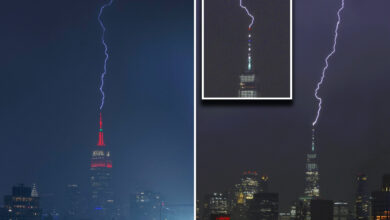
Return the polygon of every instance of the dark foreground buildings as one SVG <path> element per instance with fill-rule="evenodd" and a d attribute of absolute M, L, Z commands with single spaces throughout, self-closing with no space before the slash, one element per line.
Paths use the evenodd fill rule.
<path fill-rule="evenodd" d="M 366 175 L 361 173 L 362 174 L 358 174 L 356 180 L 357 184 L 356 197 L 355 203 L 356 217 L 357 220 L 368 220 L 369 218 L 369 201 L 370 197 L 367 183 L 368 179 Z"/>
<path fill-rule="evenodd" d="M 248 220 L 278 220 L 279 208 L 279 195 L 276 193 L 270 193 L 262 192 L 254 195 L 254 199 L 250 202 L 248 213 Z"/>
<path fill-rule="evenodd" d="M 356 191 L 354 201 L 351 203 L 344 201 L 334 201 L 325 199 L 320 196 L 320 184 L 319 159 L 315 143 L 314 132 L 314 128 L 313 131 L 311 149 L 306 157 L 305 182 L 303 195 L 296 200 L 287 212 L 280 212 L 279 207 L 279 194 L 268 192 L 268 177 L 264 176 L 260 177 L 256 171 L 248 171 L 243 173 L 240 183 L 235 185 L 229 190 L 223 193 L 214 193 L 207 195 L 197 208 L 199 212 L 198 218 L 202 220 L 230 219 L 233 220 L 390 220 L 390 174 L 384 175 L 382 179 L 382 188 L 378 191 L 373 191 L 370 196 L 367 182 L 369 178 L 364 174 L 358 174 L 356 180 Z"/>
<path fill-rule="evenodd" d="M 141 220 L 155 220 L 166 219 L 167 214 L 166 211 L 164 202 L 162 199 L 160 194 L 150 191 L 141 191 L 132 196 L 130 200 L 131 200 L 130 207 L 130 218 L 128 219 Z"/>
<path fill-rule="evenodd" d="M 310 202 L 310 207 L 311 219 L 314 220 L 333 220 L 334 211 L 333 208 L 333 201 L 329 200 L 315 199 Z"/>
<path fill-rule="evenodd" d="M 382 188 L 380 191 L 376 191 L 372 192 L 371 197 L 371 219 L 375 220 L 390 219 L 390 175 L 388 174 L 383 176 L 382 183 Z"/>
<path fill-rule="evenodd" d="M 12 187 L 12 195 L 8 195 L 4 197 L 4 207 L 0 209 L 0 220 L 40 220 L 42 211 L 39 205 L 39 198 L 38 193 L 34 185 L 33 188 L 25 186 L 23 184 L 16 186 Z"/>
<path fill-rule="evenodd" d="M 233 219 L 241 220 L 262 219 L 267 219 L 274 220 L 278 219 L 279 199 L 277 193 L 268 193 L 268 176 L 264 175 L 261 176 L 257 171 L 245 171 L 240 178 L 240 183 L 236 184 L 228 191 L 221 193 L 212 193 L 205 196 L 199 208 L 200 213 L 199 218 L 203 220 L 214 220 L 218 219 L 222 220 Z"/>

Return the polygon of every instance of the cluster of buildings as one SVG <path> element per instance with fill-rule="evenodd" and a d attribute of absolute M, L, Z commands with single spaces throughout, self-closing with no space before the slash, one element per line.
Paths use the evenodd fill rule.
<path fill-rule="evenodd" d="M 170 204 L 167 205 L 159 193 L 148 191 L 141 191 L 128 196 L 124 201 L 118 201 L 115 196 L 112 185 L 112 166 L 111 154 L 104 141 L 102 117 L 100 114 L 98 137 L 98 143 L 92 150 L 91 154 L 89 172 L 90 170 L 88 190 L 81 190 L 79 184 L 69 184 L 65 186 L 66 190 L 64 198 L 51 198 L 52 200 L 59 201 L 60 205 L 54 209 L 45 207 L 41 207 L 42 200 L 35 185 L 30 186 L 26 186 L 22 184 L 12 187 L 12 194 L 4 197 L 3 207 L 0 207 L 0 220 L 129 220 L 175 220 L 177 207 L 173 208 Z"/>
<path fill-rule="evenodd" d="M 268 177 L 265 175 L 261 175 L 256 171 L 245 171 L 240 178 L 240 183 L 236 184 L 228 191 L 221 193 L 213 193 L 206 195 L 203 201 L 198 201 L 197 208 L 197 219 L 202 220 L 224 220 L 237 219 L 241 220 L 252 219 L 278 219 L 279 201 L 279 197 L 278 193 L 269 192 L 268 187 Z"/>
<path fill-rule="evenodd" d="M 159 193 L 148 191 L 141 191 L 131 195 L 127 201 L 120 204 L 115 204 L 111 214 L 108 208 L 93 210 L 91 206 L 91 200 L 82 194 L 78 185 L 74 184 L 67 185 L 67 191 L 65 197 L 61 199 L 64 201 L 63 207 L 59 207 L 55 210 L 48 209 L 44 210 L 41 206 L 41 199 L 36 188 L 35 183 L 32 187 L 21 184 L 12 187 L 12 194 L 4 196 L 4 206 L 0 208 L 0 220 L 93 220 L 97 219 L 112 220 L 163 220 L 174 220 L 178 218 L 172 218 L 176 214 L 170 205 L 165 204 Z M 102 216 L 105 214 L 111 217 Z"/>
<path fill-rule="evenodd" d="M 358 174 L 356 178 L 356 187 L 355 200 L 349 203 L 344 201 L 334 201 L 320 197 L 320 175 L 318 165 L 318 155 L 315 147 L 314 130 L 313 132 L 312 145 L 309 153 L 307 154 L 305 176 L 305 185 L 303 194 L 291 205 L 290 209 L 282 213 L 279 209 L 279 194 L 268 191 L 268 177 L 255 171 L 247 171 L 242 174 L 240 183 L 225 192 L 216 192 L 209 194 L 197 201 L 197 220 L 379 220 L 390 219 L 390 175 L 384 175 L 382 181 L 382 186 L 380 190 L 369 192 L 367 183 L 368 179 L 365 174 Z"/>
<path fill-rule="evenodd" d="M 0 220 L 12 220 L 16 219 L 25 220 L 41 220 L 42 211 L 39 206 L 39 196 L 37 191 L 35 185 L 32 187 L 28 187 L 21 184 L 12 188 L 12 194 L 4 197 L 4 207 L 0 207 Z"/>

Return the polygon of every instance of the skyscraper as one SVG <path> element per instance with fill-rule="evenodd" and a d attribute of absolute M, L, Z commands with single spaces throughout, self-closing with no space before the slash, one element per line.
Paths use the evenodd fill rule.
<path fill-rule="evenodd" d="M 338 201 L 340 202 L 334 202 L 333 220 L 347 220 L 351 219 L 350 217 L 349 204 L 346 202 Z"/>
<path fill-rule="evenodd" d="M 112 219 L 114 214 L 114 206 L 113 193 L 111 183 L 111 175 L 112 163 L 111 159 L 110 152 L 107 148 L 104 142 L 102 116 L 100 112 L 99 133 L 99 137 L 98 142 L 94 150 L 93 148 L 90 168 L 91 174 L 90 180 L 91 184 L 91 202 L 94 219 L 100 219 L 104 220 L 108 219 Z"/>
<path fill-rule="evenodd" d="M 215 193 L 207 194 L 204 199 L 202 220 L 207 220 L 214 219 L 214 220 L 218 217 L 230 217 L 231 211 L 231 207 L 229 203 L 229 194 L 227 193 L 223 193 L 213 192 Z"/>
<path fill-rule="evenodd" d="M 228 200 L 226 194 L 222 193 L 212 193 L 210 196 L 209 205 L 210 213 L 213 214 L 218 215 L 216 214 L 221 214 L 225 215 L 229 213 L 229 209 Z"/>
<path fill-rule="evenodd" d="M 162 219 L 166 219 L 166 215 L 164 207 L 164 202 L 162 199 L 160 194 L 155 192 L 149 191 L 142 191 L 137 193 L 135 193 L 137 194 L 131 197 L 130 206 L 130 219 L 139 220 L 137 219 L 148 220 L 157 220 L 161 218 Z"/>
<path fill-rule="evenodd" d="M 86 215 L 85 211 L 87 210 L 86 207 L 86 201 L 85 203 L 84 198 L 81 194 L 80 188 L 78 184 L 68 184 L 66 187 L 66 192 L 64 200 L 64 208 L 63 212 L 64 218 L 66 220 L 78 220 L 83 219 Z"/>
<path fill-rule="evenodd" d="M 257 191 L 262 192 L 268 192 L 269 190 L 269 177 L 266 175 L 262 175 L 260 179 L 259 186 L 259 190 Z"/>
<path fill-rule="evenodd" d="M 240 85 L 239 92 L 238 96 L 244 98 L 257 97 L 256 83 L 255 74 L 252 67 L 252 38 L 251 27 L 249 27 L 248 34 L 248 55 L 247 60 L 248 62 L 246 71 L 243 72 L 245 73 L 240 74 Z"/>
<path fill-rule="evenodd" d="M 316 152 L 315 143 L 314 132 L 314 128 L 313 130 L 312 141 L 312 145 L 310 153 L 307 154 L 306 166 L 305 179 L 305 185 L 304 196 L 309 199 L 319 198 L 320 194 L 319 177 L 318 158 L 318 154 Z"/>
<path fill-rule="evenodd" d="M 244 199 L 247 200 L 252 200 L 257 192 L 259 192 L 259 182 L 260 184 L 259 174 L 256 172 L 258 171 L 245 171 L 241 177 L 241 183 L 240 185 L 242 194 L 244 195 Z"/>
<path fill-rule="evenodd" d="M 304 199 L 300 198 L 300 199 L 294 202 L 291 207 L 290 212 L 290 216 L 292 220 L 301 220 L 310 219 L 310 203 L 308 202 Z"/>
<path fill-rule="evenodd" d="M 313 199 L 318 199 L 320 195 L 319 180 L 318 157 L 315 146 L 315 131 L 313 127 L 312 134 L 312 143 L 310 152 L 307 155 L 306 163 L 305 180 L 305 184 L 304 193 L 302 197 L 299 198 L 300 202 L 297 202 L 296 211 L 297 219 L 311 219 L 311 208 L 310 204 Z"/>
<path fill-rule="evenodd" d="M 248 214 L 248 219 L 251 220 L 278 220 L 279 206 L 279 197 L 278 193 L 264 193 L 263 192 L 255 194 L 254 199 L 250 202 Z"/>
<path fill-rule="evenodd" d="M 382 191 L 389 192 L 390 192 L 390 174 L 385 174 L 387 175 L 383 175 L 382 180 Z"/>
<path fill-rule="evenodd" d="M 390 218 L 390 187 L 389 189 L 390 181 L 390 175 L 388 174 L 383 176 L 382 181 L 382 190 L 380 191 L 375 191 L 371 193 L 371 218 L 369 219 L 380 220 L 389 220 Z"/>
<path fill-rule="evenodd" d="M 241 178 L 241 182 L 238 184 L 236 184 L 233 190 L 233 194 L 232 207 L 231 205 L 232 211 L 232 219 L 240 219 L 244 220 L 247 218 L 247 214 L 249 207 L 250 202 L 254 197 L 254 195 L 260 191 L 260 179 L 259 175 L 257 171 L 246 171 L 242 174 Z"/>
<path fill-rule="evenodd" d="M 369 195 L 367 183 L 368 179 L 366 175 L 364 174 L 358 174 L 356 180 L 357 185 L 355 202 L 356 218 L 358 220 L 367 220 L 369 216 Z"/>

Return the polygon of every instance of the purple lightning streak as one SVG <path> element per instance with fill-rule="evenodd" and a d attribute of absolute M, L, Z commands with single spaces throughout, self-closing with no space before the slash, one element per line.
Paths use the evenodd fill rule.
<path fill-rule="evenodd" d="M 254 16 L 251 14 L 250 13 L 248 9 L 244 6 L 243 7 L 242 0 L 240 0 L 240 7 L 245 10 L 248 16 L 251 17 L 251 22 L 249 26 L 249 28 L 250 30 L 254 22 Z"/>
<path fill-rule="evenodd" d="M 102 33 L 101 40 L 103 45 L 105 49 L 104 51 L 105 55 L 104 66 L 104 71 L 101 76 L 101 82 L 100 91 L 102 95 L 102 99 L 100 107 L 100 110 L 102 110 L 104 103 L 105 98 L 105 94 L 103 90 L 104 82 L 104 78 L 107 72 L 107 62 L 109 58 L 108 50 L 108 46 L 105 41 L 105 33 L 106 29 L 101 19 L 101 16 L 105 7 L 111 6 L 113 2 L 113 0 L 110 0 L 110 1 L 102 6 L 99 13 L 98 20 L 102 29 Z"/>
<path fill-rule="evenodd" d="M 340 9 L 339 9 L 337 14 L 338 18 L 337 24 L 336 25 L 334 39 L 333 48 L 331 52 L 325 59 L 325 66 L 322 71 L 322 75 L 320 81 L 319 81 L 315 90 L 315 97 L 318 101 L 318 109 L 316 117 L 313 123 L 312 124 L 313 127 L 317 124 L 320 114 L 322 107 L 322 98 L 318 96 L 318 92 L 322 84 L 325 77 L 326 72 L 329 66 L 329 60 L 336 52 L 336 50 L 338 35 L 339 26 L 341 22 L 341 12 L 343 11 L 344 7 L 344 0 L 341 0 L 342 2 Z"/>

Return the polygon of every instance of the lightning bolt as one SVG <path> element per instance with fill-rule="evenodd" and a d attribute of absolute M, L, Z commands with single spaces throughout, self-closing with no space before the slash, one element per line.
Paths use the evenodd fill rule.
<path fill-rule="evenodd" d="M 247 14 L 251 19 L 251 23 L 249 24 L 249 28 L 250 30 L 254 22 L 254 17 L 244 5 L 243 6 L 242 0 L 240 0 L 240 7 L 245 10 Z"/>
<path fill-rule="evenodd" d="M 100 108 L 101 111 L 103 107 L 104 106 L 105 94 L 103 90 L 104 82 L 104 78 L 107 72 L 107 62 L 109 58 L 108 50 L 108 46 L 105 41 L 105 33 L 106 29 L 101 19 L 102 14 L 104 9 L 107 7 L 112 5 L 113 1 L 114 0 L 110 0 L 109 2 L 103 5 L 100 9 L 98 17 L 98 20 L 102 29 L 102 33 L 101 40 L 104 47 L 105 58 L 104 63 L 104 70 L 102 74 L 101 75 L 101 81 L 100 90 L 102 97 Z"/>
<path fill-rule="evenodd" d="M 315 90 L 315 97 L 318 101 L 318 108 L 316 117 L 313 123 L 312 124 L 313 127 L 317 124 L 320 114 L 322 107 L 322 99 L 319 95 L 318 97 L 318 92 L 320 88 L 323 83 L 326 73 L 327 70 L 329 66 L 329 59 L 336 53 L 336 49 L 338 36 L 338 32 L 341 21 L 341 13 L 344 9 L 344 0 L 341 0 L 342 4 L 337 13 L 338 19 L 335 30 L 334 35 L 334 41 L 332 50 L 325 59 L 325 65 L 322 71 L 322 73 L 320 81 L 319 81 Z"/>

